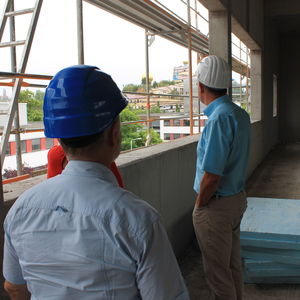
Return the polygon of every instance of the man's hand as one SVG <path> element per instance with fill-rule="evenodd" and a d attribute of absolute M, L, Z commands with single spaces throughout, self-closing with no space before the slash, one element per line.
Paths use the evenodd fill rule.
<path fill-rule="evenodd" d="M 215 193 L 216 192 L 219 185 L 220 184 L 221 176 L 212 173 L 206 172 L 205 172 L 200 183 L 200 192 L 197 197 L 196 200 L 196 205 L 195 203 L 196 208 L 199 208 L 208 204 L 208 203 L 211 198 Z"/>
<path fill-rule="evenodd" d="M 26 284 L 18 285 L 13 284 L 7 281 L 5 281 L 4 286 L 5 291 L 9 294 L 11 300 L 30 300 L 31 296 L 27 288 Z"/>

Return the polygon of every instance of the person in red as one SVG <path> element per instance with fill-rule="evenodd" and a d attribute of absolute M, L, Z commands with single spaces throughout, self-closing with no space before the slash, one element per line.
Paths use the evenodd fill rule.
<path fill-rule="evenodd" d="M 61 174 L 68 162 L 67 158 L 63 149 L 61 145 L 54 145 L 49 151 L 47 157 L 48 161 L 47 178 L 50 178 L 55 176 Z M 124 183 L 120 172 L 115 162 L 112 162 L 110 166 L 110 170 L 112 171 L 116 178 L 120 187 L 124 189 Z"/>

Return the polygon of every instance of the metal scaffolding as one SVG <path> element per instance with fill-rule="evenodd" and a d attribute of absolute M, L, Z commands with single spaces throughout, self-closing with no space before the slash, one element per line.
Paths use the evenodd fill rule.
<path fill-rule="evenodd" d="M 171 3 L 163 0 L 137 0 L 133 1 L 113 0 L 84 0 L 88 3 L 105 10 L 134 24 L 145 29 L 145 58 L 146 80 L 146 90 L 145 94 L 147 99 L 146 109 L 147 115 L 147 119 L 143 121 L 147 124 L 148 135 L 146 145 L 150 144 L 150 134 L 152 118 L 150 112 L 150 96 L 160 96 L 150 92 L 149 71 L 149 48 L 154 41 L 157 35 L 186 48 L 188 58 L 189 102 L 190 133 L 192 136 L 194 127 L 193 121 L 195 116 L 199 117 L 199 131 L 200 129 L 200 110 L 198 114 L 193 113 L 193 97 L 192 78 L 193 74 L 192 69 L 192 51 L 196 52 L 198 58 L 208 54 L 208 36 L 201 31 L 200 22 L 208 22 L 207 18 L 200 13 L 199 8 L 201 4 L 196 0 L 174 0 L 173 4 L 177 1 L 186 7 L 185 14 L 180 16 L 167 6 Z M 14 27 L 13 25 L 14 17 L 26 13 L 35 13 L 34 21 L 30 26 L 31 37 L 26 50 L 26 59 L 23 68 L 16 69 L 16 63 L 12 63 L 12 72 L 0 72 L 0 79 L 7 78 L 12 79 L 12 82 L 0 82 L 1 86 L 10 86 L 14 85 L 18 87 L 13 94 L 14 109 L 10 114 L 10 120 L 17 109 L 16 100 L 22 86 L 43 88 L 47 86 L 42 84 L 30 83 L 25 82 L 24 79 L 31 79 L 50 80 L 52 76 L 33 74 L 26 74 L 25 70 L 35 28 L 37 24 L 38 14 L 41 8 L 42 0 L 37 0 L 36 5 L 37 11 L 33 8 L 20 11 L 13 13 L 13 0 L 6 0 L 4 13 L 2 17 L 3 21 L 0 30 L 0 37 L 2 37 L 4 29 L 3 23 L 9 18 L 11 26 L 11 41 L 8 43 L 2 43 L 2 47 L 9 45 L 15 50 L 16 45 L 26 44 L 26 40 L 22 41 L 14 41 Z M 77 28 L 78 64 L 84 64 L 83 13 L 83 0 L 75 0 L 77 7 Z M 244 76 L 249 75 L 249 68 L 247 63 L 233 56 L 233 69 Z M 4 130 L 1 143 L 2 147 L 1 161 L 3 165 L 9 135 L 13 127 L 10 125 Z M 12 132 L 19 134 L 21 130 L 18 122 Z"/>

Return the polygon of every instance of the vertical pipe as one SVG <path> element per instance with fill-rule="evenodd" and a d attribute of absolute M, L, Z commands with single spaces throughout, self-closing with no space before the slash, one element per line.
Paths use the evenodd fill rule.
<path fill-rule="evenodd" d="M 147 102 L 146 106 L 147 118 L 147 136 L 145 146 L 149 146 L 151 142 L 151 125 L 149 121 L 150 119 L 150 107 L 149 82 L 149 39 L 148 30 L 145 30 L 145 53 L 146 71 L 146 84 Z"/>
<path fill-rule="evenodd" d="M 14 123 L 16 134 L 15 132 L 16 150 L 16 156 L 17 174 L 19 177 L 22 173 L 22 161 L 21 146 L 20 131 L 19 112 L 19 108 L 17 104 L 15 115 Z M 11 54 L 11 71 L 13 72 L 17 72 L 16 50 L 16 47 L 12 47 L 10 48 Z M 9 17 L 10 31 L 10 41 L 15 41 L 15 20 L 14 16 Z M 14 11 L 14 1 L 12 1 L 11 4 L 10 11 Z"/>
<path fill-rule="evenodd" d="M 188 23 L 189 26 L 188 31 L 188 51 L 189 71 L 189 101 L 190 121 L 190 135 L 193 135 L 193 110 L 193 89 L 192 70 L 192 48 L 191 25 L 190 6 L 190 0 L 188 0 L 187 3 Z"/>
<path fill-rule="evenodd" d="M 83 29 L 83 11 L 82 0 L 77 0 L 77 34 L 78 52 L 78 64 L 84 64 L 84 48 Z"/>

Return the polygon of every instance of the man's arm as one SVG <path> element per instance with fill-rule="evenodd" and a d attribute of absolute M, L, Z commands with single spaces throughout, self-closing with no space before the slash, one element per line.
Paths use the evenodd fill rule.
<path fill-rule="evenodd" d="M 5 291 L 7 292 L 10 297 L 11 300 L 30 300 L 31 296 L 27 288 L 26 284 L 17 285 L 13 284 L 8 281 L 5 281 L 4 286 Z"/>
<path fill-rule="evenodd" d="M 160 221 L 158 221 L 153 224 L 152 230 L 153 229 L 151 238 L 147 241 L 144 241 L 143 247 L 143 252 L 137 265 L 136 282 L 142 299 L 147 299 L 164 300 L 168 299 L 181 300 L 188 300 L 190 299 L 176 259 L 164 228 Z"/>
<path fill-rule="evenodd" d="M 196 203 L 195 206 L 199 208 L 199 207 L 207 205 L 212 196 L 215 194 L 220 183 L 221 177 L 221 176 L 212 173 L 206 172 L 204 172 L 204 174 L 200 183 L 200 191 L 196 199 Z"/>

